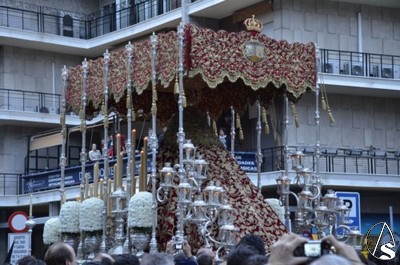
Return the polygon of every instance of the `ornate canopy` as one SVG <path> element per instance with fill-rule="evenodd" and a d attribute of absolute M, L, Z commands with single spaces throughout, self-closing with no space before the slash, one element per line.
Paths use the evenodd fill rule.
<path fill-rule="evenodd" d="M 278 91 L 286 91 L 292 95 L 290 99 L 295 100 L 308 89 L 314 89 L 317 74 L 315 46 L 313 43 L 304 44 L 296 43 L 290 44 L 286 41 L 278 41 L 270 38 L 265 35 L 252 32 L 227 32 L 222 30 L 217 32 L 192 25 L 187 25 L 184 30 L 184 66 L 185 70 L 184 87 L 188 105 L 194 106 L 203 111 L 208 111 L 213 118 L 217 118 L 222 111 L 233 105 L 239 111 L 243 111 L 247 104 L 259 99 L 262 105 L 267 107 Z M 176 32 L 172 31 L 167 33 L 158 34 L 156 61 L 158 104 L 158 119 L 164 123 L 177 109 L 176 100 L 173 93 L 173 89 L 177 73 L 178 63 L 178 41 Z M 150 83 L 151 79 L 151 47 L 150 40 L 134 43 L 131 71 L 132 87 L 136 94 L 132 96 L 134 109 L 141 109 L 146 113 L 150 113 L 151 101 Z M 111 52 L 108 76 L 108 84 L 110 96 L 109 106 L 114 107 L 121 113 L 126 113 L 127 60 L 124 48 Z M 88 61 L 87 88 L 87 94 L 88 104 L 86 110 L 88 118 L 99 111 L 103 99 L 104 83 L 103 57 Z M 66 96 L 68 109 L 78 113 L 81 107 L 82 81 L 82 66 L 69 67 Z M 252 52 L 254 42 L 257 45 L 254 56 L 260 56 L 255 59 L 248 54 Z"/>

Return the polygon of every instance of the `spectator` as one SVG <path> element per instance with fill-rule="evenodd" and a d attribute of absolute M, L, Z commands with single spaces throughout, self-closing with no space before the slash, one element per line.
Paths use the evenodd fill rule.
<path fill-rule="evenodd" d="M 33 256 L 25 256 L 23 257 L 17 261 L 16 265 L 27 265 L 29 262 L 36 261 L 36 258 Z"/>
<path fill-rule="evenodd" d="M 60 242 L 54 244 L 50 246 L 46 252 L 44 259 L 46 265 L 76 265 L 76 258 L 75 253 L 72 247 L 67 244 Z"/>
<path fill-rule="evenodd" d="M 89 151 L 89 157 L 90 161 L 97 161 L 101 160 L 101 154 L 100 150 L 97 149 L 97 145 L 94 143 L 93 142 L 91 151 Z"/>
<path fill-rule="evenodd" d="M 316 260 L 310 263 L 310 265 L 352 265 L 352 263 L 348 260 L 345 258 L 335 254 L 330 254 L 332 255 L 324 255 L 319 258 Z M 361 262 L 360 265 L 362 264 Z"/>
<path fill-rule="evenodd" d="M 139 261 L 138 257 L 130 254 L 121 254 L 123 255 L 119 255 L 116 257 L 114 262 L 113 265 L 140 265 L 140 261 Z"/>
<path fill-rule="evenodd" d="M 154 254 L 146 254 L 142 257 L 140 265 L 174 265 L 174 259 L 172 255 L 171 254 L 163 253 L 156 253 Z"/>
<path fill-rule="evenodd" d="M 227 258 L 227 265 L 242 265 L 245 261 L 245 260 L 251 256 L 259 254 L 257 249 L 255 247 L 245 244 L 238 244 L 229 254 Z M 288 264 L 292 264 L 290 263 L 285 263 Z"/>
<path fill-rule="evenodd" d="M 214 258 L 211 256 L 205 253 L 204 253 L 197 255 L 197 261 L 198 265 L 214 265 Z"/>
<path fill-rule="evenodd" d="M 244 244 L 252 246 L 258 251 L 258 254 L 266 256 L 265 245 L 262 239 L 257 235 L 252 234 L 248 234 L 241 238 L 238 244 Z"/>
<path fill-rule="evenodd" d="M 39 259 L 35 259 L 34 261 L 31 261 L 26 264 L 28 265 L 46 265 L 46 263 L 44 261 Z"/>
<path fill-rule="evenodd" d="M 268 264 L 268 257 L 264 255 L 256 254 L 258 255 L 253 255 L 247 258 L 243 264 L 244 265 L 264 265 Z"/>
<path fill-rule="evenodd" d="M 112 265 L 114 262 L 115 261 L 113 257 L 110 255 L 106 253 L 100 253 L 96 255 L 96 257 L 92 260 L 95 262 L 99 262 L 103 265 Z"/>
<path fill-rule="evenodd" d="M 184 241 L 182 248 L 183 253 L 181 253 L 177 255 L 174 257 L 175 265 L 197 265 L 197 261 L 196 261 L 195 257 L 193 257 L 191 250 L 191 248 L 187 241 Z"/>

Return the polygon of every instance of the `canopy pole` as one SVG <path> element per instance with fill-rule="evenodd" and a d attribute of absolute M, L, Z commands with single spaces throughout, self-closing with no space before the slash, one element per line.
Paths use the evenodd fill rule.
<path fill-rule="evenodd" d="M 257 100 L 257 124 L 256 128 L 257 136 L 257 152 L 256 156 L 257 170 L 257 187 L 259 192 L 261 193 L 261 165 L 262 161 L 261 144 L 261 128 L 262 130 L 261 123 L 261 107 L 260 102 L 261 101 Z"/>
<path fill-rule="evenodd" d="M 60 181 L 60 204 L 62 205 L 65 201 L 65 178 L 66 156 L 65 157 L 66 149 L 66 137 L 67 133 L 66 124 L 66 95 L 65 93 L 67 85 L 68 71 L 65 65 L 63 66 L 61 76 L 63 84 L 62 87 L 61 97 L 62 97 L 60 122 L 61 124 L 61 130 L 62 140 L 61 144 L 60 165 L 60 170 L 61 168 L 60 176 L 61 180 Z"/>

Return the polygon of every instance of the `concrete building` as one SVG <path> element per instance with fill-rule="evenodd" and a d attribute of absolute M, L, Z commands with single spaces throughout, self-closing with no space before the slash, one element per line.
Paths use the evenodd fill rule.
<path fill-rule="evenodd" d="M 128 42 L 146 38 L 153 32 L 160 32 L 176 28 L 181 20 L 217 30 L 222 29 L 233 31 L 243 30 L 242 21 L 253 14 L 264 23 L 263 33 L 275 39 L 284 39 L 290 42 L 316 42 L 321 56 L 320 85 L 327 93 L 327 97 L 335 122 L 330 124 L 328 113 L 321 110 L 321 147 L 322 155 L 320 167 L 322 180 L 326 188 L 360 193 L 362 209 L 363 229 L 389 216 L 389 206 L 394 206 L 395 221 L 400 222 L 400 208 L 393 203 L 399 199 L 400 176 L 400 108 L 398 103 L 400 84 L 400 3 L 396 0 L 276 0 L 272 1 L 258 0 L 159 0 L 133 1 L 117 0 L 81 1 L 77 0 L 67 1 L 50 0 L 22 1 L 0 1 L 0 223 L 0 248 L 5 249 L 9 231 L 7 220 L 15 210 L 28 211 L 29 195 L 23 193 L 20 176 L 31 172 L 58 167 L 59 148 L 36 148 L 32 146 L 33 135 L 59 130 L 61 71 L 62 65 L 71 66 L 80 64 L 84 58 L 98 58 L 107 50 L 124 45 Z M 296 127 L 291 115 L 289 125 L 289 145 L 308 154 L 305 164 L 315 170 L 313 154 L 316 138 L 314 93 L 307 93 L 298 101 L 297 110 L 300 126 Z M 57 215 L 59 210 L 59 192 L 57 188 L 34 193 L 34 214 L 37 225 L 34 230 L 33 254 L 42 255 L 41 238 L 44 223 L 48 217 Z M 261 181 L 265 197 L 277 197 L 275 178 L 280 174 L 278 162 L 274 162 L 272 152 L 282 152 L 282 145 L 275 144 L 280 141 L 271 135 L 263 137 L 262 144 L 264 159 Z M 251 106 L 244 124 L 246 138 L 241 148 L 255 151 L 255 111 Z M 67 124 L 73 126 L 79 124 L 78 116 L 68 115 Z M 68 199 L 72 199 L 78 192 L 78 187 L 72 187 L 67 190 Z M 0 261 L 4 259 L 6 252 L 0 252 Z M 252 180 L 256 183 L 256 174 L 250 174 Z M 278 112 L 281 106 L 279 102 L 275 104 Z M 269 112 L 271 120 L 273 113 Z"/>

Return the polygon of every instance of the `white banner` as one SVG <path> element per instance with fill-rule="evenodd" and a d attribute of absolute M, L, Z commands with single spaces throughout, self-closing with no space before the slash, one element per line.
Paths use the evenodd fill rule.
<path fill-rule="evenodd" d="M 14 244 L 11 256 L 10 264 L 15 265 L 20 258 L 30 255 L 29 247 L 30 241 L 30 233 L 9 233 L 8 236 L 8 252 L 9 252 L 13 244 Z"/>

